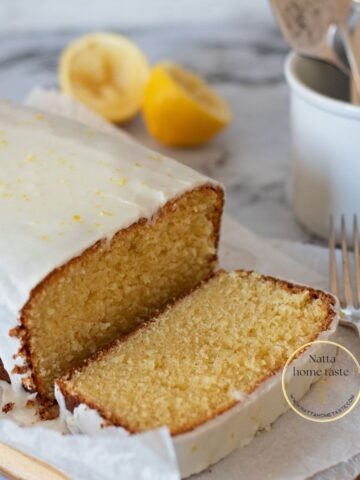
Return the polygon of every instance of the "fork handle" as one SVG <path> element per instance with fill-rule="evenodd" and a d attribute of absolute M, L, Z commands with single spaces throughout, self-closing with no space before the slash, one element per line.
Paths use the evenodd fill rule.
<path fill-rule="evenodd" d="M 0 443 L 0 473 L 10 480 L 68 480 L 70 479 L 58 470 L 42 461 L 37 459 L 3 443 Z"/>

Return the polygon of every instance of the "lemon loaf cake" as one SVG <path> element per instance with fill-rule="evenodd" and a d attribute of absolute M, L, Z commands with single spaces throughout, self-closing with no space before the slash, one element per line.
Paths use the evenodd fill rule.
<path fill-rule="evenodd" d="M 43 404 L 52 405 L 54 380 L 110 341 L 127 332 L 162 308 L 173 298 L 183 294 L 207 276 L 214 269 L 223 201 L 223 189 L 215 182 L 187 167 L 138 145 L 126 135 L 119 139 L 96 132 L 80 124 L 2 101 L 0 105 L 0 214 L 2 225 L 0 233 L 0 355 L 15 392 L 25 401 L 24 390 L 35 393 Z"/>
<path fill-rule="evenodd" d="M 98 428 L 111 425 L 121 427 L 131 434 L 167 425 L 172 434 L 182 475 L 186 476 L 204 469 L 239 446 L 249 442 L 258 430 L 267 426 L 288 408 L 281 389 L 280 372 L 289 356 L 299 347 L 317 338 L 328 338 L 334 331 L 337 319 L 334 297 L 322 292 L 250 272 L 240 271 L 229 273 L 221 271 L 127 336 L 88 360 L 82 367 L 73 370 L 57 382 L 56 393 L 63 416 L 71 430 L 92 433 Z M 305 378 L 301 394 L 310 386 Z M 301 356 L 294 361 L 302 362 Z"/>

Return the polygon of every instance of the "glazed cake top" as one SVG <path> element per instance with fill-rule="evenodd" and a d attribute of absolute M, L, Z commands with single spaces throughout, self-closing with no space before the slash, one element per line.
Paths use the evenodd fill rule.
<path fill-rule="evenodd" d="M 214 181 L 171 159 L 158 154 L 136 143 L 124 134 L 123 139 L 99 133 L 81 124 L 34 110 L 0 101 L 0 250 L 2 254 L 0 262 L 0 306 L 14 314 L 25 304 L 32 288 L 50 272 L 101 239 L 110 238 L 119 230 L 137 221 L 142 217 L 149 218 L 169 200 L 197 186 Z"/>

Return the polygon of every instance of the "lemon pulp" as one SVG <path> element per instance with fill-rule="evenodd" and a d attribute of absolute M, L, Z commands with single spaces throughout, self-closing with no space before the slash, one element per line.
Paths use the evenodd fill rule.
<path fill-rule="evenodd" d="M 154 67 L 151 73 L 150 78 L 145 90 L 143 110 L 146 124 L 150 133 L 162 143 L 173 146 L 182 146 L 187 147 L 200 145 L 209 140 L 231 122 L 232 115 L 230 109 L 224 100 L 197 75 L 171 62 L 162 62 Z"/>
<path fill-rule="evenodd" d="M 119 122 L 125 121 L 134 116 L 140 109 L 142 105 L 145 86 L 149 75 L 149 65 L 144 55 L 138 47 L 128 39 L 119 35 L 107 33 L 98 33 L 81 37 L 70 44 L 64 51 L 61 57 L 59 67 L 59 75 L 60 85 L 63 92 L 71 95 L 110 121 Z"/>

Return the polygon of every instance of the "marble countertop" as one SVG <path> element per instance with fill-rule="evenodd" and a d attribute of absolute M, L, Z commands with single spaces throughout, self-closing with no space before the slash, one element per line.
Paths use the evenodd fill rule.
<path fill-rule="evenodd" d="M 144 50 L 152 63 L 164 59 L 172 59 L 200 73 L 227 98 L 234 112 L 234 121 L 228 129 L 205 147 L 193 150 L 181 150 L 167 149 L 156 143 L 147 133 L 140 117 L 124 127 L 140 140 L 153 148 L 160 150 L 223 182 L 226 188 L 226 211 L 240 222 L 262 236 L 309 242 L 319 242 L 316 238 L 300 226 L 294 217 L 287 194 L 290 174 L 290 145 L 288 92 L 283 73 L 283 65 L 288 49 L 273 23 L 268 21 L 261 24 L 216 25 L 132 30 L 123 32 L 133 38 Z M 71 39 L 84 32 L 66 32 L 14 34 L 0 36 L 0 96 L 21 101 L 35 85 L 52 88 L 57 87 L 57 62 L 60 51 Z"/>

